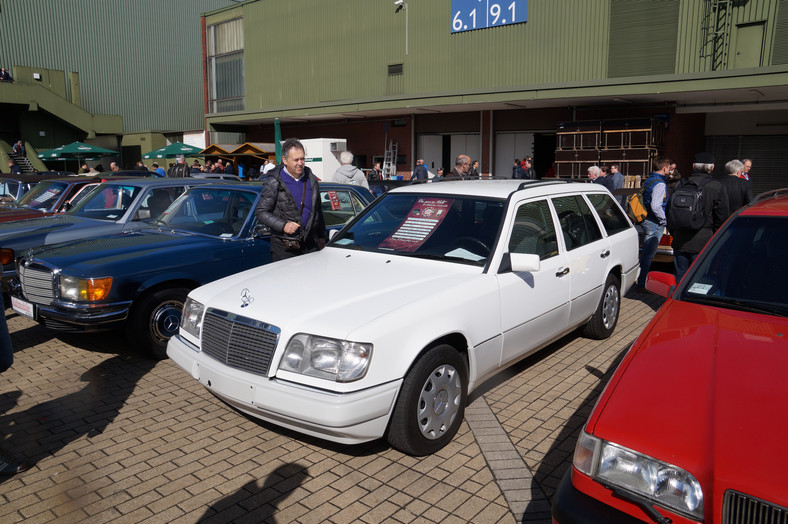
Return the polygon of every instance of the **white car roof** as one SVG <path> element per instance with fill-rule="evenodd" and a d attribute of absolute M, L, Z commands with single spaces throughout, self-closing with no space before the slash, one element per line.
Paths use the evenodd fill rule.
<path fill-rule="evenodd" d="M 607 192 L 606 188 L 598 184 L 587 183 L 582 181 L 570 182 L 559 180 L 540 180 L 528 181 L 509 179 L 498 179 L 492 180 L 444 181 L 437 183 L 423 183 L 404 186 L 393 189 L 388 193 L 422 193 L 464 196 L 473 196 L 505 199 L 514 192 L 519 190 L 526 191 L 529 196 L 554 195 L 581 191 L 602 193 Z"/>

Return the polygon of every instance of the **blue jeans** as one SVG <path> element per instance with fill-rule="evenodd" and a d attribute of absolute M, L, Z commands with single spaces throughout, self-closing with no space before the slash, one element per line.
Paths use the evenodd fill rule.
<path fill-rule="evenodd" d="M 674 250 L 674 263 L 676 282 L 680 282 L 689 267 L 697 256 L 697 253 L 678 252 Z"/>
<path fill-rule="evenodd" d="M 641 223 L 644 233 L 644 238 L 642 243 L 639 262 L 640 268 L 640 273 L 637 284 L 641 287 L 645 287 L 646 278 L 651 266 L 652 261 L 655 255 L 665 227 L 653 221 L 646 219 Z"/>

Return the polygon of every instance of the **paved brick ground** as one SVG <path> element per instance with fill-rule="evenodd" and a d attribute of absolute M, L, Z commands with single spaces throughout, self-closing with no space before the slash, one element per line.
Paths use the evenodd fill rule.
<path fill-rule="evenodd" d="M 178 523 L 285 522 L 549 522 L 549 500 L 569 463 L 578 432 L 619 359 L 662 301 L 656 296 L 632 293 L 622 301 L 622 316 L 614 336 L 602 342 L 570 336 L 494 377 L 472 395 L 466 418 L 455 440 L 438 454 L 422 458 L 407 457 L 380 441 L 361 446 L 342 446 L 307 437 L 248 418 L 224 405 L 169 361 L 154 362 L 139 355 L 118 334 L 58 335 L 6 309 L 15 350 L 15 365 L 0 377 L 0 447 L 18 457 L 26 457 L 33 465 L 30 470 L 12 477 L 0 477 L 0 522 L 174 522 Z"/>

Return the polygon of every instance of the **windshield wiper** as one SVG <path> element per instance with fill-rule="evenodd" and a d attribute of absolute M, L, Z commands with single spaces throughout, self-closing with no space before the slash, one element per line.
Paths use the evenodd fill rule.
<path fill-rule="evenodd" d="M 717 305 L 728 308 L 749 312 L 780 316 L 785 316 L 788 312 L 788 307 L 771 304 L 763 304 L 739 299 L 722 297 L 708 296 L 698 296 L 690 294 L 685 294 L 684 298 L 686 301 L 710 305 Z"/>

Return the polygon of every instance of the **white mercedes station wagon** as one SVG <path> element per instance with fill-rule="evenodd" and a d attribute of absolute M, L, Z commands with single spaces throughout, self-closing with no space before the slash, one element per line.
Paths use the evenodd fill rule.
<path fill-rule="evenodd" d="M 359 443 L 385 437 L 393 447 L 412 455 L 429 455 L 447 444 L 459 429 L 469 393 L 485 379 L 579 327 L 584 336 L 600 339 L 610 336 L 617 323 L 621 295 L 633 285 L 638 275 L 638 239 L 635 229 L 609 191 L 600 185 L 559 181 L 477 180 L 403 186 L 386 193 L 332 238 L 325 250 L 239 273 L 193 290 L 187 299 L 178 335 L 170 339 L 167 352 L 171 359 L 221 399 L 245 413 L 300 432 L 342 443 Z"/>

